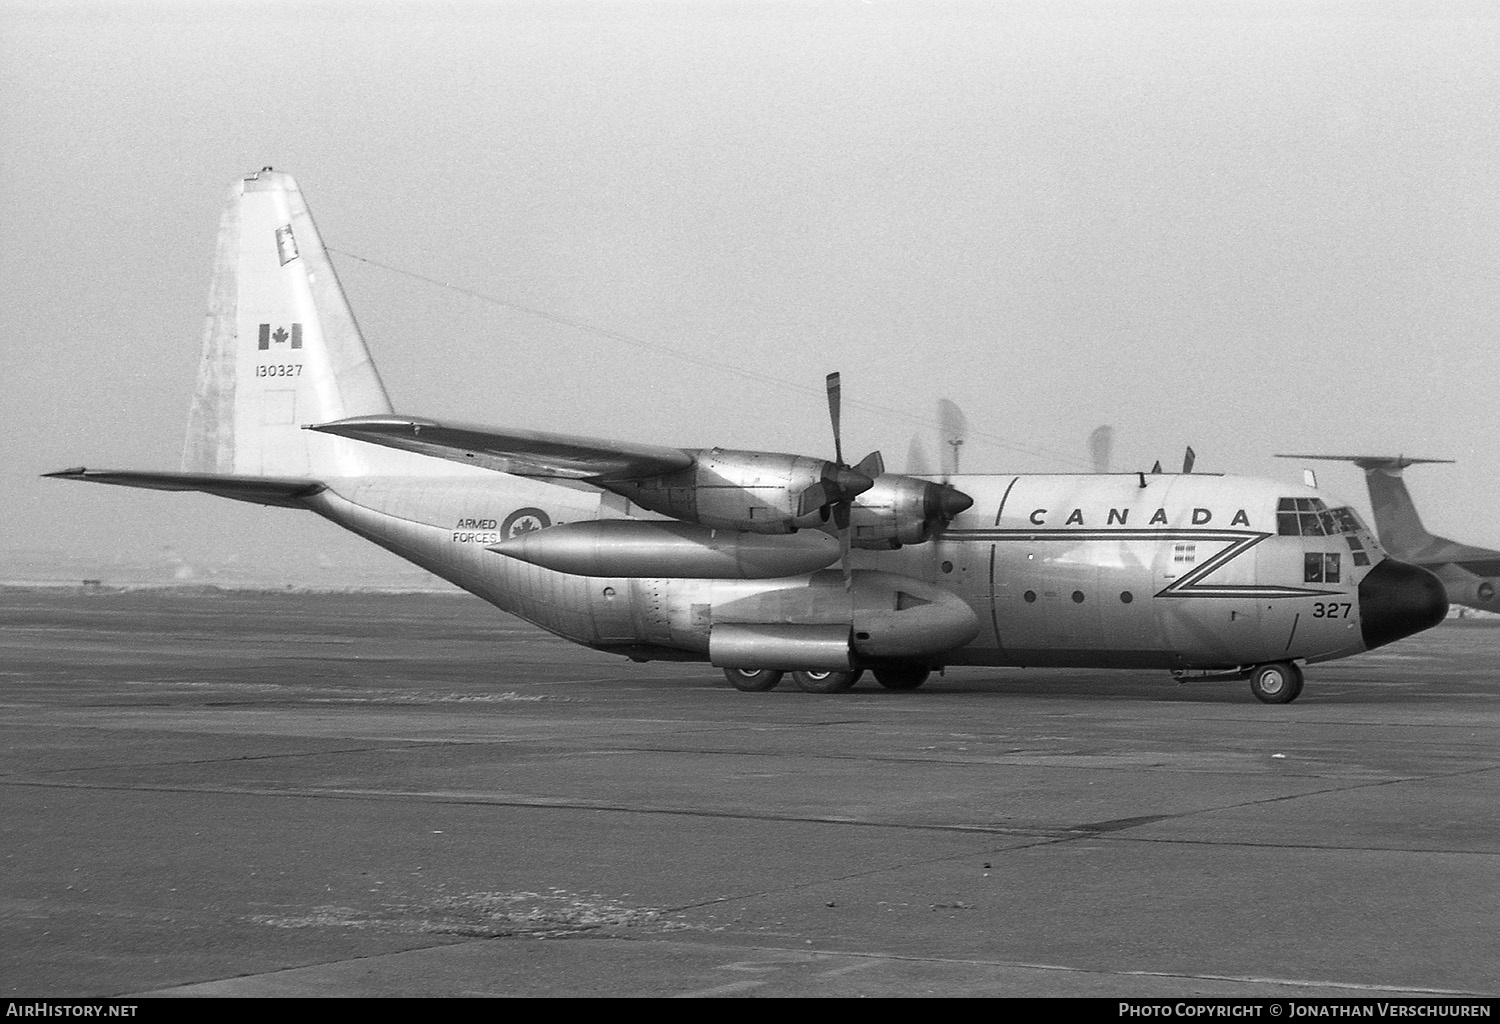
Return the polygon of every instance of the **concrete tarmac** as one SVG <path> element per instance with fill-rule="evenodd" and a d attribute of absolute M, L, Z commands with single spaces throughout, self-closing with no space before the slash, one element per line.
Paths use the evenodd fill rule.
<path fill-rule="evenodd" d="M 1177 684 L 1159 672 L 959 669 L 911 693 L 883 692 L 869 679 L 848 694 L 738 693 L 707 665 L 630 663 L 555 640 L 466 596 L 1 590 L 0 985 L 7 996 L 277 995 L 1378 997 L 1500 994 L 1500 620 L 1452 622 L 1373 654 L 1308 668 L 1304 695 L 1288 707 L 1256 703 L 1244 682 Z"/>

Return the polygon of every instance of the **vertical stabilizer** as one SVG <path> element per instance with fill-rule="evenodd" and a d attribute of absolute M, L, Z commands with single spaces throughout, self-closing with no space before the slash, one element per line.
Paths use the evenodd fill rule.
<path fill-rule="evenodd" d="M 1377 533 L 1383 546 L 1395 557 L 1408 559 L 1416 557 L 1421 551 L 1435 543 L 1436 539 L 1425 529 L 1402 476 L 1403 467 L 1414 463 L 1439 460 L 1421 460 L 1364 458 L 1355 461 L 1365 472 Z"/>
<path fill-rule="evenodd" d="M 198 380 L 190 415 L 182 468 L 187 472 L 315 478 L 354 475 L 367 471 L 371 454 L 353 441 L 301 429 L 302 425 L 362 415 L 390 414 L 392 408 L 296 181 L 290 175 L 266 169 L 234 182 L 229 191 L 220 225 Z"/>

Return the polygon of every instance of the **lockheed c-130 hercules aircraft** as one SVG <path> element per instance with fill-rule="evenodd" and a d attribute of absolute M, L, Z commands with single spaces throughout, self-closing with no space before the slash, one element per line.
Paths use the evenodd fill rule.
<path fill-rule="evenodd" d="M 1428 571 L 1390 559 L 1351 509 L 1330 506 L 1313 487 L 1210 474 L 964 475 L 945 480 L 886 473 L 878 452 L 852 467 L 842 459 L 837 374 L 829 378 L 835 459 L 749 451 L 675 448 L 435 422 L 394 413 L 294 178 L 267 168 L 233 182 L 224 210 L 183 467 L 178 473 L 74 469 L 49 476 L 163 490 L 188 490 L 317 513 L 509 612 L 571 641 L 638 660 L 708 661 L 741 690 L 769 690 L 789 671 L 804 690 L 846 690 L 867 669 L 890 690 L 915 689 L 936 669 L 957 665 L 1161 668 L 1181 678 L 1249 679 L 1254 696 L 1269 703 L 1291 702 L 1302 689 L 1300 666 L 1373 649 L 1436 624 L 1448 610 L 1442 586 Z"/>

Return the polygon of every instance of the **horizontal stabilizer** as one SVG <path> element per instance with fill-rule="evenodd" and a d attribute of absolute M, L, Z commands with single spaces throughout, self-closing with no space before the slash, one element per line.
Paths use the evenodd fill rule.
<path fill-rule="evenodd" d="M 1428 463 L 1452 463 L 1456 460 L 1442 459 L 1414 458 L 1402 456 L 1362 456 L 1340 455 L 1310 455 L 1276 454 L 1277 458 L 1351 462 L 1366 471 L 1376 469 L 1388 471 L 1398 471 L 1412 465 Z"/>
<path fill-rule="evenodd" d="M 694 456 L 679 449 L 522 430 L 514 430 L 441 423 L 406 417 L 381 415 L 350 418 L 327 423 L 308 425 L 308 429 L 520 476 L 599 481 L 631 480 L 657 476 L 693 466 Z"/>
<path fill-rule="evenodd" d="M 302 478 L 266 477 L 204 473 L 95 470 L 77 467 L 42 475 L 49 478 L 75 480 L 166 491 L 197 491 L 231 499 L 266 505 L 296 508 L 305 507 L 301 499 L 325 489 L 321 482 Z"/>

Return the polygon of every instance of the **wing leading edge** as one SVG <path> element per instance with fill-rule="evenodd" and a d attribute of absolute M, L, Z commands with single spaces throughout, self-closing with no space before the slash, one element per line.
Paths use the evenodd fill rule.
<path fill-rule="evenodd" d="M 679 449 L 525 430 L 506 430 L 397 416 L 377 415 L 306 425 L 308 429 L 519 476 L 595 481 L 616 481 L 656 476 L 687 468 L 695 463 L 692 454 Z"/>

